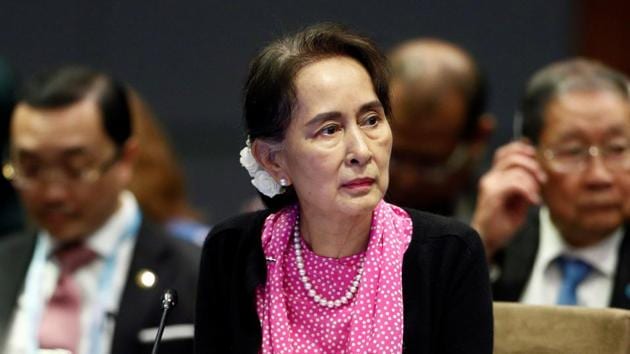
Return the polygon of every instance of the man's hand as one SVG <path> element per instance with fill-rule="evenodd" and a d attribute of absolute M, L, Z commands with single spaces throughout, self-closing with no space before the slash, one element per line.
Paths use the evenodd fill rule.
<path fill-rule="evenodd" d="M 520 141 L 507 144 L 496 151 L 491 169 L 480 178 L 477 202 L 471 224 L 480 234 L 484 243 L 488 259 L 491 260 L 495 252 L 507 244 L 525 220 L 529 205 L 541 203 L 540 186 L 548 178 L 536 159 L 536 151 L 534 147 L 527 143 Z"/>

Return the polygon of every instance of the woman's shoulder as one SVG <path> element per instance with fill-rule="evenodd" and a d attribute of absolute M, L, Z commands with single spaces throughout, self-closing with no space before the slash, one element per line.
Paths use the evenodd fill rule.
<path fill-rule="evenodd" d="M 271 213 L 267 210 L 259 210 L 257 211 L 244 213 L 232 216 L 216 224 L 212 229 L 210 235 L 223 233 L 229 230 L 244 230 L 250 227 L 254 223 L 260 223 L 264 222 L 264 219 Z"/>
<path fill-rule="evenodd" d="M 267 209 L 233 216 L 217 224 L 212 228 L 204 243 L 204 250 L 210 247 L 225 243 L 236 244 L 240 244 L 252 239 L 260 239 L 260 232 L 266 218 L 270 213 Z"/>
<path fill-rule="evenodd" d="M 487 281 L 488 277 L 487 263 L 482 242 L 477 232 L 469 226 L 455 219 L 410 209 L 405 209 L 410 215 L 413 225 L 413 232 L 411 241 L 405 255 L 407 261 L 403 271 L 409 279 L 420 279 L 423 273 L 431 279 L 439 279 L 448 282 L 456 282 L 468 277 L 473 277 L 478 284 L 482 284 Z M 433 284 L 433 280 L 427 282 Z"/>
<path fill-rule="evenodd" d="M 459 247 L 464 249 L 468 252 L 476 253 L 483 250 L 481 240 L 477 232 L 468 225 L 456 219 L 426 212 L 408 208 L 404 208 L 411 218 L 413 227 L 412 242 L 423 244 L 452 244 L 453 247 Z"/>

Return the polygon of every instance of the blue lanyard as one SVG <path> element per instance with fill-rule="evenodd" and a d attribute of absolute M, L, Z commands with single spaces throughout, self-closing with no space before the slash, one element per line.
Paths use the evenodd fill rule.
<path fill-rule="evenodd" d="M 137 209 L 134 218 L 125 232 L 120 235 L 112 251 L 104 260 L 104 266 L 100 273 L 97 289 L 98 300 L 91 317 L 89 350 L 89 354 L 98 354 L 101 348 L 102 333 L 107 321 L 107 307 L 108 299 L 111 295 L 111 287 L 115 277 L 115 270 L 120 248 L 126 241 L 136 237 L 142 220 L 142 213 Z M 36 354 L 38 350 L 38 340 L 39 326 L 41 322 L 43 306 L 41 285 L 43 280 L 43 274 L 46 263 L 46 256 L 51 246 L 49 240 L 44 235 L 39 235 L 34 254 L 32 264 L 28 272 L 25 290 L 26 300 L 26 310 L 29 315 L 29 322 L 27 332 L 32 334 L 28 352 Z"/>

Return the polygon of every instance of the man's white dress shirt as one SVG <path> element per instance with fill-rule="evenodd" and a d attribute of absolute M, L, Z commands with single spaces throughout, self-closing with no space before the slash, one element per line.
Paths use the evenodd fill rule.
<path fill-rule="evenodd" d="M 98 256 L 93 262 L 77 270 L 73 275 L 74 280 L 79 287 L 82 295 L 80 318 L 81 330 L 81 339 L 79 345 L 79 354 L 109 353 L 111 347 L 116 315 L 124 288 L 135 242 L 137 230 L 140 220 L 140 211 L 135 197 L 126 190 L 120 196 L 119 208 L 100 228 L 86 238 L 86 246 L 96 252 Z M 19 296 L 7 340 L 5 353 L 17 354 L 30 353 L 37 344 L 38 320 L 55 289 L 60 270 L 58 263 L 52 255 L 57 246 L 55 240 L 43 229 L 38 235 L 36 249 L 41 246 L 46 257 L 40 265 L 34 257 L 31 262 L 23 288 Z M 40 284 L 31 287 L 25 284 Z M 106 284 L 108 289 L 100 289 Z M 110 276 L 106 278 L 107 268 Z M 93 348 L 96 343 L 99 348 Z"/>
<path fill-rule="evenodd" d="M 520 302 L 528 304 L 547 305 L 555 305 L 562 282 L 562 275 L 559 265 L 555 261 L 559 255 L 571 256 L 585 261 L 594 268 L 577 288 L 577 297 L 578 305 L 582 306 L 603 308 L 608 307 L 612 296 L 613 284 L 618 258 L 619 247 L 623 237 L 623 228 L 619 228 L 606 238 L 598 243 L 589 247 L 576 249 L 566 243 L 551 220 L 548 208 L 543 206 L 540 210 L 540 234 L 539 245 L 533 269 Z"/>

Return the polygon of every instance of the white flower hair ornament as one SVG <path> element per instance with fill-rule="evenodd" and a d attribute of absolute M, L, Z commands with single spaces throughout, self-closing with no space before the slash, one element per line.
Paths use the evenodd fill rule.
<path fill-rule="evenodd" d="M 263 194 L 268 197 L 271 198 L 277 195 L 285 192 L 285 188 L 280 184 L 265 170 L 260 166 L 254 157 L 251 150 L 251 143 L 248 136 L 245 147 L 240 152 L 240 163 L 248 172 L 251 178 L 251 182 L 254 187 Z M 281 180 L 283 185 L 287 184 L 285 180 Z"/>

